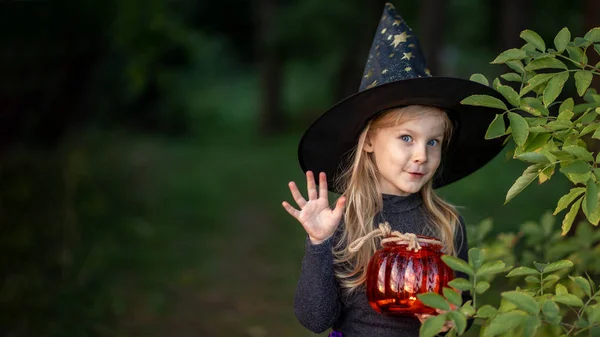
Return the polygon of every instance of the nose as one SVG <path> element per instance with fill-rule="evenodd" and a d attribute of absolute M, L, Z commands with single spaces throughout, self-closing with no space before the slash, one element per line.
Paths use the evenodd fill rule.
<path fill-rule="evenodd" d="M 425 163 L 427 160 L 427 146 L 425 143 L 424 145 L 420 145 L 415 147 L 413 154 L 413 161 L 417 163 Z"/>

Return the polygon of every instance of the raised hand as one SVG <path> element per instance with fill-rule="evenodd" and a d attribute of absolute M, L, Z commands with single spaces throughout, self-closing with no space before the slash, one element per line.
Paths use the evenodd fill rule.
<path fill-rule="evenodd" d="M 306 174 L 308 195 L 308 201 L 304 199 L 296 185 L 293 181 L 288 184 L 292 195 L 300 210 L 295 209 L 288 202 L 284 201 L 282 205 L 288 213 L 298 220 L 304 228 L 313 244 L 317 244 L 321 243 L 333 235 L 341 219 L 345 204 L 345 197 L 341 196 L 336 202 L 335 208 L 332 210 L 329 205 L 327 187 L 326 174 L 321 172 L 319 176 L 319 191 L 317 191 L 313 173 L 307 170 Z"/>

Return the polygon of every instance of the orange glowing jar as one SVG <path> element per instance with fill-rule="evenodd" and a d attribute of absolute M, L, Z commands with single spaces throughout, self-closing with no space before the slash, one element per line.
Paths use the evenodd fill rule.
<path fill-rule="evenodd" d="M 407 242 L 382 242 L 382 249 L 375 252 L 368 265 L 366 286 L 368 300 L 372 308 L 381 314 L 411 316 L 418 313 L 423 314 L 436 314 L 435 309 L 426 306 L 417 299 L 417 294 L 432 292 L 442 294 L 443 287 L 448 287 L 448 282 L 454 278 L 454 272 L 441 260 L 442 252 L 442 243 L 432 237 L 418 236 L 420 248 L 418 251 L 410 250 Z"/>

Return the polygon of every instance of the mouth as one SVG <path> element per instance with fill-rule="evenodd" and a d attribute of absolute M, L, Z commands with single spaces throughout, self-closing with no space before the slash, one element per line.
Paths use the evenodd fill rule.
<path fill-rule="evenodd" d="M 417 177 L 421 177 L 425 175 L 425 173 L 416 172 L 412 172 L 408 171 L 406 172 L 408 173 L 412 176 Z"/>

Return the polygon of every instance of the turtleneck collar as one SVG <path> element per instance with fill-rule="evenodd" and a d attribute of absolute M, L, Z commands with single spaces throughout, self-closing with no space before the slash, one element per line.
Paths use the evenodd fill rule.
<path fill-rule="evenodd" d="M 383 213 L 400 213 L 408 211 L 415 208 L 419 207 L 423 202 L 422 196 L 420 192 L 416 192 L 407 196 L 403 196 L 388 194 L 382 194 L 383 204 Z"/>

